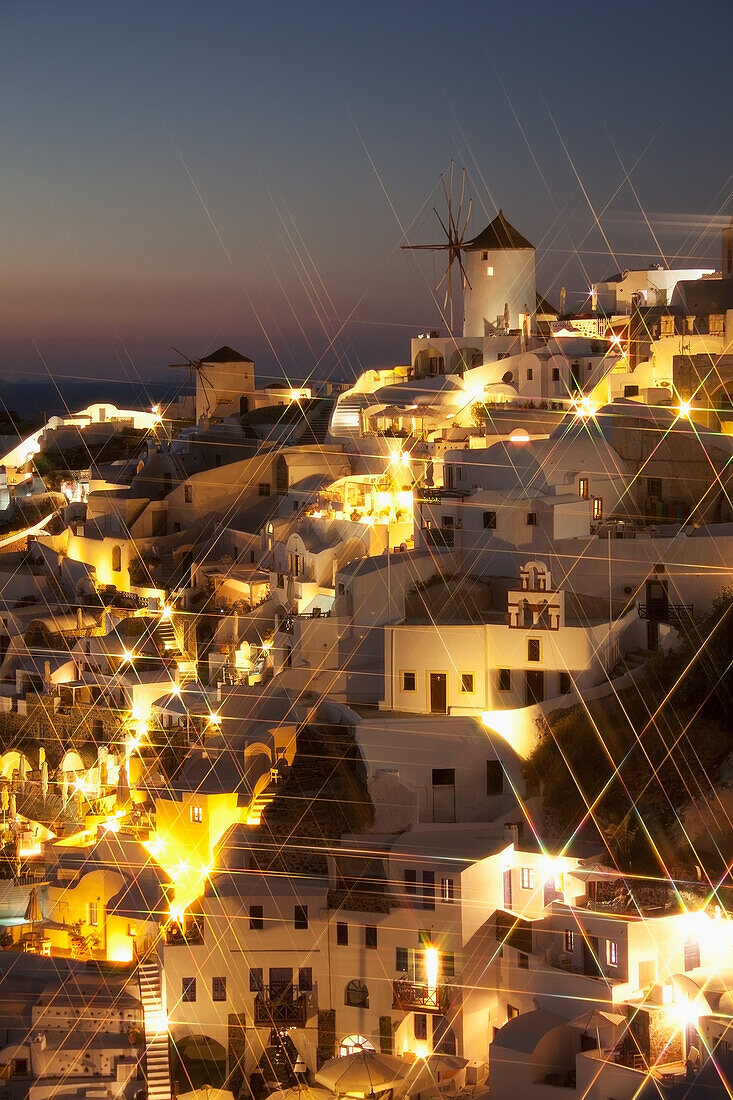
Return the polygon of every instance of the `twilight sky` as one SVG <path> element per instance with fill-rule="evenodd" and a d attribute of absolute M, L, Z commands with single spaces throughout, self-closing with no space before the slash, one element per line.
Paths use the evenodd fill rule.
<path fill-rule="evenodd" d="M 571 306 L 585 295 L 590 281 L 620 267 L 663 261 L 719 264 L 719 229 L 731 215 L 731 79 L 728 0 L 614 4 L 424 0 L 313 2 L 309 0 L 127 0 L 123 2 L 0 0 L 0 117 L 2 250 L 0 254 L 0 377 L 41 374 L 138 379 L 163 373 L 175 345 L 194 357 L 227 342 L 253 358 L 262 373 L 352 375 L 362 367 L 407 361 L 410 334 L 442 324 L 431 291 L 440 274 L 438 260 L 399 251 L 406 231 L 412 241 L 437 241 L 433 203 L 441 210 L 436 184 L 452 158 L 467 168 L 475 233 L 501 208 L 538 249 L 538 286 L 554 303 L 564 282 Z"/>

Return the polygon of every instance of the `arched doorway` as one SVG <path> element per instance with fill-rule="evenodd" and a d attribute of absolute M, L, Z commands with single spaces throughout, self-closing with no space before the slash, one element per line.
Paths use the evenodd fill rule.
<path fill-rule="evenodd" d="M 190 1036 L 173 1041 L 171 1053 L 171 1075 L 178 1094 L 192 1091 L 208 1084 L 215 1088 L 223 1087 L 227 1071 L 227 1057 L 225 1048 L 215 1040 L 207 1036 Z"/>

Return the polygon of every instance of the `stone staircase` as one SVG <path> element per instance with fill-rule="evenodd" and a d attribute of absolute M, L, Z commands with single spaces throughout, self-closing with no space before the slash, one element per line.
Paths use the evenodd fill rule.
<path fill-rule="evenodd" d="M 144 1023 L 146 1056 L 146 1071 L 148 1100 L 171 1100 L 171 1084 L 169 1054 L 169 1041 L 161 965 L 158 950 L 153 949 L 138 964 L 138 976 Z"/>

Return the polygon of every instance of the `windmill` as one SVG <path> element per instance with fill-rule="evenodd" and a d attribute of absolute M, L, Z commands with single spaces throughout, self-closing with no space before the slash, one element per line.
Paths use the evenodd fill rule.
<path fill-rule="evenodd" d="M 182 363 L 169 364 L 170 369 L 188 369 L 188 382 L 191 383 L 195 375 L 197 414 L 199 407 L 199 394 L 202 399 L 202 415 L 209 417 L 214 408 L 209 395 L 213 395 L 215 404 L 216 393 L 212 382 L 205 372 L 203 362 L 200 358 L 195 360 L 188 357 L 176 347 L 172 346 L 173 350 L 186 361 Z"/>
<path fill-rule="evenodd" d="M 463 261 L 462 254 L 466 247 L 466 236 L 471 214 L 472 201 L 469 197 L 464 217 L 463 205 L 466 187 L 466 168 L 462 169 L 456 210 L 454 180 L 454 162 L 450 161 L 447 183 L 445 175 L 441 174 L 440 180 L 447 210 L 445 221 L 435 206 L 433 210 L 439 222 L 445 238 L 440 244 L 406 244 L 401 246 L 403 250 L 417 251 L 422 250 L 447 253 L 447 264 L 442 276 L 435 288 L 436 293 L 444 287 L 443 313 L 448 315 L 450 333 L 453 331 L 453 269 L 456 261 L 460 272 L 462 289 L 470 286 Z"/>

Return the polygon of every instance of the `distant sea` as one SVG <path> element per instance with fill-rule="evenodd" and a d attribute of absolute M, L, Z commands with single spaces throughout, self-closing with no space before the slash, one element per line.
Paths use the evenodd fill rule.
<path fill-rule="evenodd" d="M 149 408 L 153 404 L 170 401 L 193 389 L 187 385 L 181 386 L 181 380 L 164 376 L 143 381 L 130 382 L 123 380 L 104 381 L 64 377 L 57 379 L 41 378 L 13 381 L 0 379 L 0 414 L 16 413 L 20 419 L 43 422 L 44 418 L 76 412 L 97 401 L 108 402 L 122 408 Z"/>

